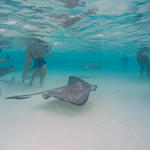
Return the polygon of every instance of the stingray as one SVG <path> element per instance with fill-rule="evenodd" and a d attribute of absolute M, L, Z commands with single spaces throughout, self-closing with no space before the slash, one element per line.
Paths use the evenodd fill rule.
<path fill-rule="evenodd" d="M 91 62 L 91 63 L 84 64 L 80 67 L 85 70 L 94 69 L 100 69 L 101 65 L 100 64 L 95 62 Z"/>
<path fill-rule="evenodd" d="M 89 97 L 89 95 L 91 91 L 95 91 L 97 89 L 97 85 L 92 85 L 86 82 L 79 78 L 74 76 L 70 76 L 68 82 L 66 86 L 61 87 L 54 89 L 41 92 L 32 94 L 23 95 L 19 95 L 10 97 L 6 97 L 6 99 L 24 99 L 29 98 L 34 95 L 42 94 L 44 99 L 49 99 L 47 98 L 53 97 L 58 99 L 62 101 L 69 102 L 76 105 L 82 105 L 86 103 Z"/>
<path fill-rule="evenodd" d="M 0 76 L 2 76 L 15 71 L 15 68 L 13 67 L 9 67 L 7 68 L 0 68 Z"/>

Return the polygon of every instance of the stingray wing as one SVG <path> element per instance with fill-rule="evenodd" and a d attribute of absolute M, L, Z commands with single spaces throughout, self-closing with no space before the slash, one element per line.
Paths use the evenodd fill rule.
<path fill-rule="evenodd" d="M 8 68 L 0 68 L 0 76 L 2 76 L 15 71 L 16 70 L 12 67 Z"/>
<path fill-rule="evenodd" d="M 70 85 L 70 84 L 66 86 L 52 90 L 48 91 L 47 93 L 43 94 L 43 98 L 46 99 L 51 98 L 49 97 L 54 97 L 62 101 L 64 101 L 72 103 L 76 105 L 81 105 L 85 104 L 88 99 L 90 91 L 88 88 L 84 88 L 79 86 L 79 82 L 78 84 L 73 83 L 75 84 Z"/>

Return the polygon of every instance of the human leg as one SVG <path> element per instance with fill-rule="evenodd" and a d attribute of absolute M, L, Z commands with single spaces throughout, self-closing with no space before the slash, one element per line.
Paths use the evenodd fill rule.
<path fill-rule="evenodd" d="M 32 83 L 36 75 L 39 70 L 39 68 L 35 68 L 30 82 L 29 85 L 32 86 Z"/>
<path fill-rule="evenodd" d="M 144 64 L 139 65 L 141 66 L 140 72 L 140 76 L 142 79 L 144 68 Z"/>
<path fill-rule="evenodd" d="M 40 85 L 42 88 L 43 84 L 43 80 L 45 76 L 46 72 L 46 64 L 44 65 L 40 68 Z"/>
<path fill-rule="evenodd" d="M 22 80 L 23 84 L 25 81 L 25 77 L 28 71 L 30 64 L 32 60 L 32 57 L 28 54 L 26 54 L 25 62 L 25 66 L 23 72 L 23 76 Z"/>
<path fill-rule="evenodd" d="M 146 67 L 147 77 L 150 78 L 150 63 L 146 65 Z"/>

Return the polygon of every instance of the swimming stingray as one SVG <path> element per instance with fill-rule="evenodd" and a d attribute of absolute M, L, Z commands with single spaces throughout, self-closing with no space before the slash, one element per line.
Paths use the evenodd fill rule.
<path fill-rule="evenodd" d="M 74 76 L 70 76 L 68 82 L 69 83 L 65 86 L 54 89 L 41 92 L 32 94 L 24 95 L 19 95 L 10 97 L 6 97 L 6 99 L 24 99 L 29 98 L 34 95 L 43 94 L 43 98 L 46 99 L 53 97 L 59 99 L 59 100 L 68 102 L 72 103 L 76 105 L 82 105 L 86 103 L 88 99 L 89 95 L 91 91 L 95 91 L 97 88 L 97 86 L 96 85 L 92 85 L 86 82 L 79 78 Z"/>
<path fill-rule="evenodd" d="M 2 76 L 15 71 L 15 68 L 13 67 L 9 67 L 7 68 L 0 68 L 0 76 Z"/>

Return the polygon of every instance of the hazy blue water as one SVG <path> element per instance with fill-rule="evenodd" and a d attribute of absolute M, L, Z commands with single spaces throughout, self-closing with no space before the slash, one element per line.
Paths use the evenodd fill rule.
<path fill-rule="evenodd" d="M 7 53 L 9 53 L 11 57 L 11 61 L 3 66 L 7 66 L 13 64 L 18 70 L 22 70 L 24 66 L 25 49 L 27 45 L 27 39 L 37 38 L 43 40 L 52 46 L 52 57 L 46 57 L 49 70 L 80 70 L 82 65 L 89 63 L 96 63 L 101 65 L 99 71 L 123 72 L 121 56 L 128 56 L 129 60 L 128 65 L 128 72 L 138 72 L 139 67 L 136 61 L 136 53 L 139 49 L 139 48 L 144 46 L 149 47 L 150 45 L 150 32 L 149 28 L 150 22 L 150 2 L 147 0 L 107 0 L 109 1 L 101 0 L 92 0 L 94 1 L 84 0 L 75 1 L 73 0 L 43 0 L 45 1 L 37 0 L 0 0 L 0 45 L 3 49 L 2 58 Z"/>
<path fill-rule="evenodd" d="M 17 71 L 0 78 L 0 150 L 22 150 L 26 149 L 31 150 L 40 150 L 44 148 L 46 150 L 85 150 L 90 150 L 94 148 L 96 150 L 149 150 L 149 142 L 150 136 L 149 131 L 150 117 L 149 105 L 150 107 L 149 94 L 149 80 L 144 74 L 144 78 L 140 80 L 139 75 L 139 65 L 136 59 L 136 53 L 142 47 L 150 48 L 150 0 L 0 0 L 0 47 L 3 51 L 0 54 L 0 58 L 5 58 L 8 53 L 10 56 L 10 61 L 4 64 L 0 64 L 0 67 L 7 67 L 13 64 Z M 39 95 L 26 100 L 16 100 L 4 99 L 5 97 L 24 94 L 33 93 L 59 87 L 65 85 L 70 75 L 74 75 L 79 77 L 92 84 L 96 84 L 98 87 L 96 91 L 91 93 L 87 103 L 82 107 L 78 107 L 68 103 L 64 103 L 52 98 L 46 101 Z M 44 87 L 41 88 L 39 84 L 39 78 L 35 79 L 32 87 L 29 87 L 29 81 L 32 77 L 30 72 L 24 85 L 22 82 L 22 76 L 25 60 L 26 49 L 28 42 L 34 38 L 43 40 L 52 46 L 52 56 L 46 56 L 48 72 L 44 80 Z M 82 66 L 92 63 L 100 65 L 100 69 L 93 69 L 83 70 Z M 123 69 L 122 58 L 122 57 L 127 56 L 129 60 L 127 66 Z M 15 80 L 11 80 L 13 76 Z"/>

